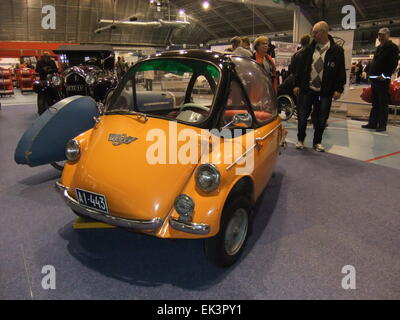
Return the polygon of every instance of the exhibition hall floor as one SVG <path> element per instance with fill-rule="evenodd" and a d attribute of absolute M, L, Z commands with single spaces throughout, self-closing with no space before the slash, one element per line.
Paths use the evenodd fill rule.
<path fill-rule="evenodd" d="M 332 115 L 328 121 L 328 126 L 324 133 L 322 143 L 328 153 L 335 154 L 354 159 L 400 169 L 400 127 L 389 125 L 386 132 L 375 132 L 375 130 L 369 130 L 361 128 L 361 125 L 366 124 L 367 122 L 337 118 Z M 297 141 L 297 121 L 292 119 L 284 124 L 288 130 L 287 142 L 295 144 Z M 310 124 L 306 130 L 307 136 L 305 142 L 305 146 L 310 148 L 312 147 L 313 129 Z"/>
<path fill-rule="evenodd" d="M 61 174 L 49 165 L 33 168 L 15 164 L 13 157 L 16 145 L 22 134 L 37 117 L 35 105 L 3 105 L 0 115 L 0 299 L 277 299 L 400 299 L 400 223 L 398 197 L 400 190 L 400 138 L 400 127 L 390 127 L 388 133 L 380 134 L 359 129 L 362 123 L 349 120 L 331 118 L 324 140 L 328 153 L 318 153 L 309 148 L 298 152 L 291 143 L 279 159 L 274 175 L 257 204 L 253 230 L 243 256 L 236 265 L 226 270 L 217 268 L 207 262 L 203 253 L 202 240 L 165 240 L 116 229 L 74 230 L 72 226 L 75 216 L 54 190 L 54 184 Z M 56 273 L 56 288 L 47 290 L 42 288 L 43 266 L 54 266 Z M 347 265 L 355 268 L 356 289 L 345 290 L 342 285 L 347 274 L 342 272 Z M 295 142 L 296 122 L 288 122 L 289 142 Z M 310 146 L 311 126 L 305 144 Z"/>

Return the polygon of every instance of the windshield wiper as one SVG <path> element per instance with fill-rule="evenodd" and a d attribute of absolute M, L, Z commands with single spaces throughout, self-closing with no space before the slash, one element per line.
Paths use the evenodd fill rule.
<path fill-rule="evenodd" d="M 146 122 L 148 119 L 146 114 L 130 110 L 122 109 L 116 109 L 114 110 L 110 110 L 105 112 L 104 114 L 107 115 L 111 114 L 126 115 L 132 115 L 137 116 L 138 121 L 139 120 L 143 118 Z"/>

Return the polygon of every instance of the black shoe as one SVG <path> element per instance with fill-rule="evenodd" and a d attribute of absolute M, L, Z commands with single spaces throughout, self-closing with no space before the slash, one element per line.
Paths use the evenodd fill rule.
<path fill-rule="evenodd" d="M 377 132 L 382 132 L 386 131 L 386 127 L 379 127 L 381 128 L 377 128 L 376 131 Z"/>
<path fill-rule="evenodd" d="M 364 125 L 363 125 L 360 127 L 367 129 L 377 129 L 377 127 L 376 126 L 372 126 L 368 124 Z"/>

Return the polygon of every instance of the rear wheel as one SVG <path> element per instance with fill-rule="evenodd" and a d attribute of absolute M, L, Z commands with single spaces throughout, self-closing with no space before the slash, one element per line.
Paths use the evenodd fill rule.
<path fill-rule="evenodd" d="M 221 267 L 228 267 L 236 262 L 242 253 L 249 234 L 249 221 L 251 209 L 251 204 L 247 197 L 241 196 L 231 200 L 226 204 L 222 214 L 219 234 L 213 237 L 205 240 L 205 252 L 210 261 Z"/>

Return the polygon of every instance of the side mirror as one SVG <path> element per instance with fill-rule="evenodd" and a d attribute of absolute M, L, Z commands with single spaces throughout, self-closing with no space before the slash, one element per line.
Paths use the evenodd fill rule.
<path fill-rule="evenodd" d="M 235 114 L 232 120 L 232 124 L 238 127 L 243 128 L 248 128 L 252 126 L 252 118 L 250 114 L 249 113 L 246 113 L 242 114 Z"/>

